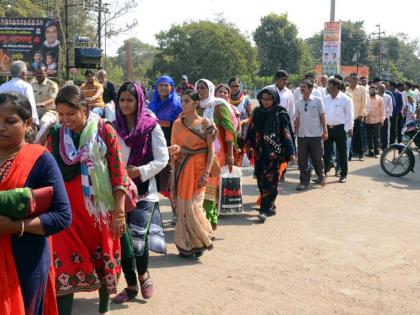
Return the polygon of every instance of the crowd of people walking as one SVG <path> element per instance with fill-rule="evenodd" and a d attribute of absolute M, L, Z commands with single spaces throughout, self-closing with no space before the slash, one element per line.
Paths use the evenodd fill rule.
<path fill-rule="evenodd" d="M 300 174 L 299 191 L 307 189 L 315 170 L 314 184 L 323 187 L 328 184 L 330 171 L 334 167 L 340 183 L 345 183 L 348 175 L 348 161 L 354 159 L 362 160 L 367 156 L 374 158 L 391 143 L 400 142 L 403 123 L 415 119 L 420 97 L 419 87 L 408 82 L 402 84 L 377 78 L 370 82 L 354 73 L 344 78 L 340 75 L 330 78 L 321 76 L 317 82 L 315 73 L 306 73 L 296 90 L 289 89 L 288 74 L 284 69 L 277 72 L 273 84 L 261 89 L 256 96 L 258 103 L 254 108 L 238 77 L 217 85 L 204 78 L 191 85 L 186 75 L 182 76 L 182 85 L 177 89 L 172 77 L 165 75 L 158 79 L 150 99 L 146 100 L 144 88 L 140 82 L 125 82 L 118 90 L 107 80 L 105 71 L 85 71 L 86 82 L 79 87 L 70 83 L 59 89 L 57 84 L 47 78 L 47 69 L 40 67 L 32 84 L 26 82 L 27 70 L 24 62 L 16 61 L 10 65 L 11 80 L 0 86 L 0 224 L 3 267 L 1 273 L 0 314 L 71 314 L 75 292 L 99 291 L 99 314 L 110 313 L 111 294 L 113 303 L 124 303 L 140 294 L 145 299 L 150 299 L 155 291 L 149 268 L 149 251 L 166 254 L 165 233 L 160 212 L 159 198 L 168 198 L 172 207 L 176 247 L 183 258 L 198 257 L 212 248 L 218 222 L 218 199 L 221 167 L 241 167 L 246 160 L 252 160 L 259 193 L 259 220 L 263 222 L 277 213 L 276 202 L 279 181 L 285 181 L 288 163 L 297 161 Z M 117 293 L 117 285 L 122 271 L 128 286 Z"/>

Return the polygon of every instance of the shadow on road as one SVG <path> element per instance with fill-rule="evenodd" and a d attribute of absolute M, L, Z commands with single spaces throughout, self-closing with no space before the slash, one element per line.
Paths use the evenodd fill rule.
<path fill-rule="evenodd" d="M 379 164 L 357 170 L 350 173 L 349 176 L 353 174 L 359 176 L 368 177 L 377 182 L 383 183 L 384 187 L 391 188 L 400 189 L 407 190 L 405 189 L 414 190 L 420 190 L 420 164 L 417 158 L 416 161 L 415 173 L 411 172 L 405 176 L 400 178 L 396 177 L 392 177 L 385 174 L 382 170 Z"/>
<path fill-rule="evenodd" d="M 77 309 L 77 312 L 81 314 L 98 314 L 99 304 L 99 298 L 78 298 L 76 294 L 74 301 L 73 309 Z M 129 300 L 131 301 L 125 304 L 119 304 L 111 303 L 111 310 L 124 310 L 129 308 L 129 303 L 135 303 L 146 304 L 147 302 L 138 298 L 134 298 L 136 299 Z"/>
<path fill-rule="evenodd" d="M 260 223 L 257 219 L 257 213 L 256 211 L 254 215 L 253 215 L 246 213 L 242 214 L 230 215 L 223 215 L 219 217 L 219 224 L 220 226 L 229 225 L 238 225 L 236 226 L 245 225 L 251 225 Z M 256 209 L 251 210 L 254 211 L 258 209 Z"/>
<path fill-rule="evenodd" d="M 149 257 L 149 263 L 154 269 L 157 268 L 172 268 L 176 267 L 194 265 L 201 264 L 200 260 L 194 257 L 188 258 L 183 258 L 176 254 L 170 253 L 166 255 L 152 256 Z M 204 255 L 206 254 L 205 252 Z"/>

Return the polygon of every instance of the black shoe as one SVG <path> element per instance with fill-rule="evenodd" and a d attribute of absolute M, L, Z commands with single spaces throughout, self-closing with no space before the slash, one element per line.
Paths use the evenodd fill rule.
<path fill-rule="evenodd" d="M 339 182 L 342 183 L 346 183 L 346 176 L 340 176 Z"/>
<path fill-rule="evenodd" d="M 364 156 L 362 155 L 360 155 L 358 160 L 360 161 L 364 161 Z"/>
<path fill-rule="evenodd" d="M 202 256 L 203 254 L 203 252 L 197 252 L 193 255 L 197 258 L 198 258 Z"/>
<path fill-rule="evenodd" d="M 194 255 L 192 254 L 188 254 L 181 252 L 178 253 L 179 257 L 184 258 L 190 258 Z"/>
<path fill-rule="evenodd" d="M 335 170 L 335 175 L 333 176 L 338 177 L 340 176 L 340 170 L 338 169 Z"/>

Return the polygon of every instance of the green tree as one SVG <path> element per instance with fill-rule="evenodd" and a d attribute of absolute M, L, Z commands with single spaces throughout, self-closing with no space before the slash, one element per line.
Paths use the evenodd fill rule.
<path fill-rule="evenodd" d="M 108 79 L 112 82 L 117 85 L 121 85 L 125 80 L 123 67 L 118 64 L 117 59 L 119 57 L 108 57 L 106 65 L 106 70 Z"/>
<path fill-rule="evenodd" d="M 48 8 L 43 5 L 42 1 L 20 0 L 4 0 L 0 2 L 0 17 L 44 17 L 46 13 L 44 10 Z"/>
<path fill-rule="evenodd" d="M 311 55 L 314 61 L 315 62 L 319 64 L 322 63 L 322 59 L 323 39 L 323 31 L 319 31 L 312 36 L 304 40 L 309 52 Z"/>
<path fill-rule="evenodd" d="M 150 79 L 149 74 L 154 62 L 155 56 L 157 52 L 157 48 L 151 45 L 142 42 L 136 38 L 132 38 L 125 40 L 122 46 L 118 48 L 117 52 L 117 56 L 113 59 L 118 66 L 123 69 L 123 77 L 126 81 L 128 77 L 127 58 L 127 41 L 131 41 L 132 50 L 131 54 L 132 56 L 134 77 L 138 80 L 145 82 Z M 109 67 L 109 63 L 107 61 L 107 67 Z"/>
<path fill-rule="evenodd" d="M 187 74 L 192 82 L 204 77 L 217 82 L 224 82 L 234 75 L 253 77 L 258 67 L 256 60 L 256 52 L 244 35 L 234 26 L 225 22 L 221 21 L 217 23 L 208 21 L 198 21 L 200 22 L 187 23 L 173 26 L 169 31 L 160 33 L 156 35 L 159 46 L 159 51 L 156 56 L 152 71 L 152 74 L 157 75 L 166 73 L 172 76 L 175 80 L 180 78 L 181 74 Z"/>
<path fill-rule="evenodd" d="M 418 43 L 416 40 L 412 41 L 404 34 L 396 34 L 398 35 L 385 37 L 381 42 L 382 48 L 382 52 L 383 70 L 389 74 L 391 78 L 400 80 L 411 80 L 416 82 L 420 82 L 420 61 L 417 54 L 418 48 Z M 372 68 L 375 68 L 376 72 L 374 73 L 378 73 L 379 55 L 380 50 L 378 41 L 373 41 L 371 46 L 372 50 L 373 61 Z"/>
<path fill-rule="evenodd" d="M 261 18 L 261 25 L 255 30 L 254 39 L 258 49 L 258 56 L 261 63 L 260 74 L 264 76 L 271 75 L 278 69 L 284 69 L 292 73 L 297 73 L 302 71 L 302 62 L 304 51 L 304 45 L 302 40 L 298 36 L 298 31 L 297 26 L 289 21 L 287 14 L 279 15 L 272 13 L 267 16 Z"/>
<path fill-rule="evenodd" d="M 367 64 L 368 48 L 368 39 L 363 25 L 363 21 L 352 22 L 350 21 L 341 21 L 341 29 L 341 64 L 346 65 L 356 65 L 357 61 L 354 57 L 356 53 L 357 49 L 359 49 L 360 56 L 359 59 L 359 64 Z"/>

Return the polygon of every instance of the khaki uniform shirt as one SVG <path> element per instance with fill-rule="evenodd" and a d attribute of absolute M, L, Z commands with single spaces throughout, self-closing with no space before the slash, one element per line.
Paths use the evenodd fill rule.
<path fill-rule="evenodd" d="M 45 79 L 43 83 L 40 84 L 36 81 L 32 83 L 32 86 L 36 104 L 42 103 L 43 102 L 51 98 L 56 98 L 58 92 L 58 88 L 57 84 L 53 81 L 48 79 Z M 55 110 L 55 106 L 53 103 L 51 106 L 45 107 L 43 107 L 47 110 Z"/>

